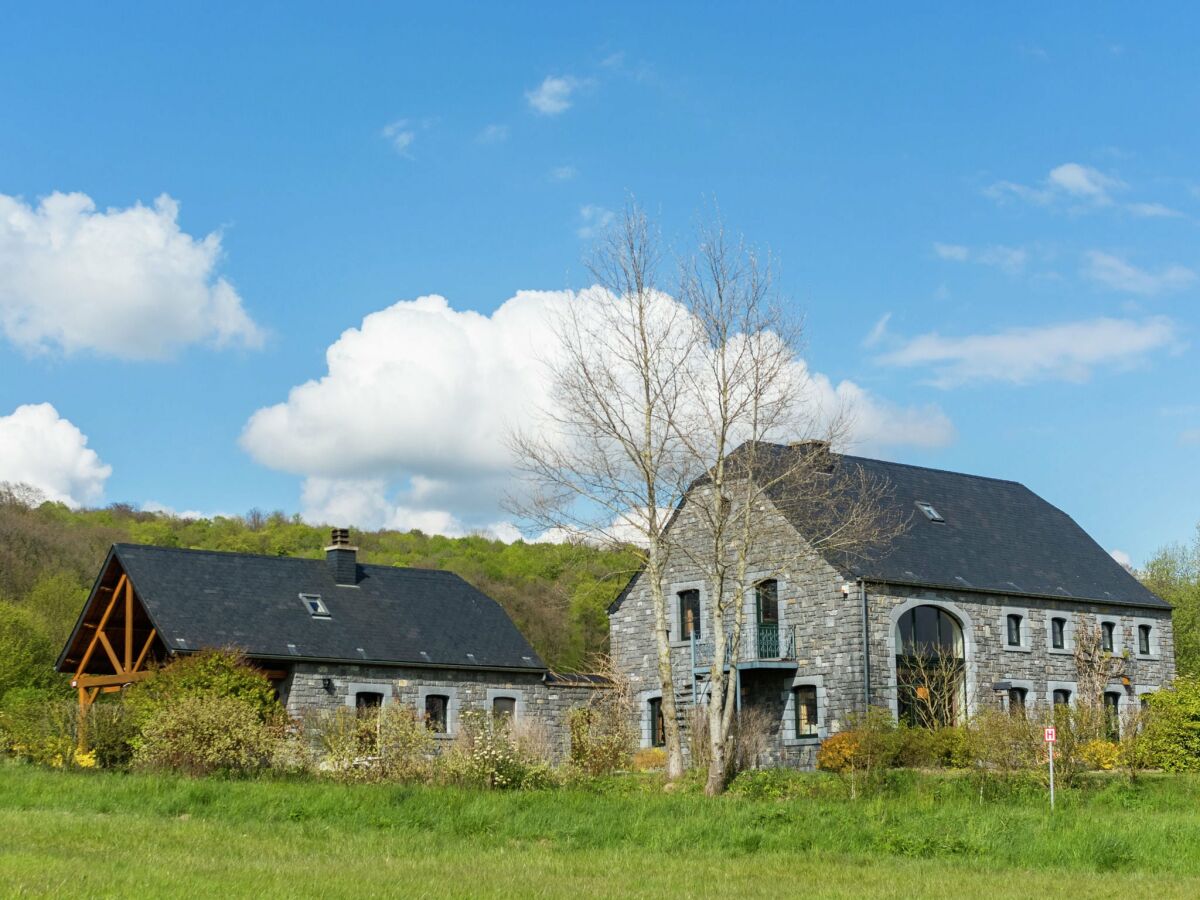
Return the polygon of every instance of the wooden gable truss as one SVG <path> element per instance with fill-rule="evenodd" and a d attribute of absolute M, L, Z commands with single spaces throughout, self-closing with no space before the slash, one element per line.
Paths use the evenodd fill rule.
<path fill-rule="evenodd" d="M 137 594 L 132 581 L 122 569 L 119 560 L 112 558 L 84 610 L 61 667 L 67 671 L 73 671 L 72 686 L 77 690 L 81 716 L 100 694 L 118 692 L 128 685 L 142 680 L 150 674 L 146 664 L 165 655 L 165 646 Z"/>

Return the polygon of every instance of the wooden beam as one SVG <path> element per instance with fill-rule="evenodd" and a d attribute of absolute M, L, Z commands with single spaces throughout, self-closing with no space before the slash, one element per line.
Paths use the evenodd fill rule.
<path fill-rule="evenodd" d="M 140 670 L 151 648 L 156 637 L 156 630 L 152 628 L 145 643 L 134 664 L 130 670 L 132 672 L 136 672 Z"/>
<path fill-rule="evenodd" d="M 133 667 L 133 634 L 134 600 L 132 584 L 126 581 L 125 627 L 124 660 L 124 671 L 131 671 Z"/>
<path fill-rule="evenodd" d="M 113 675 L 79 675 L 72 682 L 72 686 L 79 688 L 81 691 L 85 689 L 97 690 L 101 688 L 117 687 L 144 680 L 152 675 L 150 671 L 124 673 Z"/>
<path fill-rule="evenodd" d="M 121 589 L 127 581 L 127 576 L 123 573 L 111 600 L 102 617 L 96 631 L 77 669 L 76 675 L 81 674 L 89 661 L 96 648 L 98 639 L 101 635 L 106 624 L 118 600 Z M 119 669 L 121 667 L 115 663 L 115 653 L 114 658 L 114 666 Z"/>
<path fill-rule="evenodd" d="M 103 631 L 99 631 L 97 636 L 113 665 L 115 671 L 119 673 L 125 671 L 119 660 L 116 653 L 107 636 Z"/>

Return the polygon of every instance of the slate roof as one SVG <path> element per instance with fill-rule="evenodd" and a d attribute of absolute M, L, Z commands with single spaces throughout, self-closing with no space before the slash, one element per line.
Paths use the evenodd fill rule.
<path fill-rule="evenodd" d="M 192 651 L 207 647 L 237 647 L 253 658 L 303 659 L 355 663 L 402 664 L 546 671 L 545 665 L 496 601 L 451 572 L 360 564 L 356 586 L 336 585 L 326 559 L 293 558 L 124 544 L 116 544 L 111 551 L 131 579 L 137 595 L 165 643 L 174 651 Z M 323 619 L 313 617 L 298 595 L 302 593 L 319 594 L 330 615 Z"/>
<path fill-rule="evenodd" d="M 1172 608 L 1119 564 L 1069 516 L 1018 482 L 846 455 L 834 455 L 841 465 L 858 465 L 889 486 L 890 504 L 909 523 L 904 533 L 883 549 L 856 559 L 828 553 L 827 560 L 848 577 L 883 583 L 1052 598 L 1164 609 Z M 790 445 L 757 445 L 756 456 L 785 466 L 787 453 L 806 451 Z M 803 535 L 803 518 L 787 503 L 778 504 L 781 511 Z M 945 521 L 933 523 L 916 506 L 917 500 L 931 504 Z M 639 580 L 637 574 L 608 610 L 614 612 Z"/>
<path fill-rule="evenodd" d="M 908 520 L 908 528 L 885 549 L 862 559 L 829 559 L 841 572 L 871 581 L 1161 608 L 1171 608 L 1118 563 L 1069 516 L 1018 482 L 839 454 L 840 465 L 859 466 L 888 486 L 891 506 Z M 935 523 L 917 508 L 918 500 L 932 505 L 944 521 Z M 793 449 L 778 444 L 773 449 L 781 455 Z"/>

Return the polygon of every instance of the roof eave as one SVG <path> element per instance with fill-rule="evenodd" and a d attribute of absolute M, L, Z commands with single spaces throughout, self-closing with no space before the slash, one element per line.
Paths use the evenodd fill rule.
<path fill-rule="evenodd" d="M 1002 596 L 1021 597 L 1081 603 L 1104 604 L 1171 612 L 1175 607 L 1159 597 L 1159 604 L 1110 598 L 1081 597 L 1057 594 L 1049 594 L 1016 590 L 1005 590 L 959 584 L 945 584 L 927 581 L 906 580 L 862 574 L 854 574 L 855 578 L 869 584 L 890 585 Z"/>

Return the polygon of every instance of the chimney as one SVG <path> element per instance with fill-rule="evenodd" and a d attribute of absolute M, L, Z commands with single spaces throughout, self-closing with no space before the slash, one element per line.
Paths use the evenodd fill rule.
<path fill-rule="evenodd" d="M 344 586 L 353 586 L 357 584 L 357 563 L 356 559 L 357 547 L 350 544 L 349 530 L 345 528 L 334 528 L 331 532 L 331 544 L 325 548 L 327 563 L 331 574 L 336 584 Z"/>

